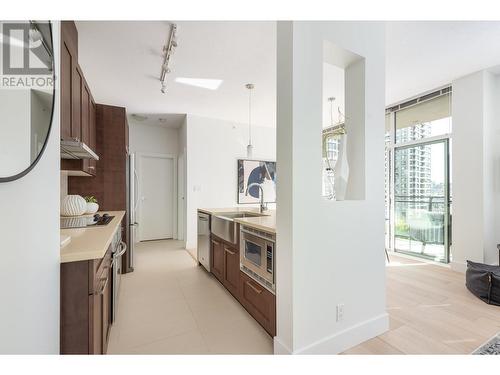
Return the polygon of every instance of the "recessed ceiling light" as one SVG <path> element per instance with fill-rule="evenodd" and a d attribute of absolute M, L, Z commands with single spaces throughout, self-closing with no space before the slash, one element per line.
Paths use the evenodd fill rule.
<path fill-rule="evenodd" d="M 174 80 L 179 83 L 188 85 L 207 89 L 212 90 L 217 90 L 221 84 L 222 84 L 223 80 L 215 79 L 210 79 L 192 78 L 178 77 Z"/>

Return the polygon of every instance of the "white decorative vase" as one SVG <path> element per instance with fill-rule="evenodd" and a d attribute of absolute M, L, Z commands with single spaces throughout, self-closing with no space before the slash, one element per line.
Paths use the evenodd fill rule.
<path fill-rule="evenodd" d="M 86 205 L 86 214 L 94 214 L 98 211 L 99 207 L 100 206 L 96 203 L 91 202 L 87 202 Z"/>
<path fill-rule="evenodd" d="M 77 216 L 82 215 L 86 212 L 87 208 L 87 203 L 84 198 L 78 195 L 68 195 L 62 200 L 60 209 L 61 213 L 61 216 Z"/>
<path fill-rule="evenodd" d="M 347 157 L 347 135 L 343 134 L 340 138 L 338 158 L 334 168 L 334 178 L 335 200 L 339 201 L 344 200 L 346 196 L 347 186 L 349 174 L 349 167 Z"/>

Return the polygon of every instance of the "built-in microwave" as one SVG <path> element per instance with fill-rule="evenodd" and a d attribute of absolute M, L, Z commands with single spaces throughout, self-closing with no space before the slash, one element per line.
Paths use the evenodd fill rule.
<path fill-rule="evenodd" d="M 275 235 L 248 227 L 242 225 L 240 229 L 240 260 L 241 270 L 265 287 L 274 293 L 275 287 L 275 274 L 274 276 L 275 264 L 274 254 L 275 248 Z"/>

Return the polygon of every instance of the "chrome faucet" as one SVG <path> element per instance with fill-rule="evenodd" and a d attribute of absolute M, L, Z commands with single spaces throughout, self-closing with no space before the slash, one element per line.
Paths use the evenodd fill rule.
<path fill-rule="evenodd" d="M 260 213 L 262 213 L 267 210 L 267 205 L 264 201 L 264 194 L 263 189 L 261 185 L 257 183 L 252 183 L 248 185 L 246 190 L 245 195 L 249 195 L 248 194 L 250 188 L 255 186 L 259 188 L 260 190 Z"/>

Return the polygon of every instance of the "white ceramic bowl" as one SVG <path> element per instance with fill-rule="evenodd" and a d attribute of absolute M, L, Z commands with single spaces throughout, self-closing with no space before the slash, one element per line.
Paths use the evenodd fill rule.
<path fill-rule="evenodd" d="M 99 207 L 100 206 L 96 203 L 87 202 L 86 211 L 85 213 L 88 214 L 94 214 L 98 211 Z"/>
<path fill-rule="evenodd" d="M 87 209 L 87 203 L 84 198 L 78 195 L 68 195 L 63 199 L 61 203 L 60 212 L 62 216 L 76 216 L 81 215 L 85 213 Z"/>

